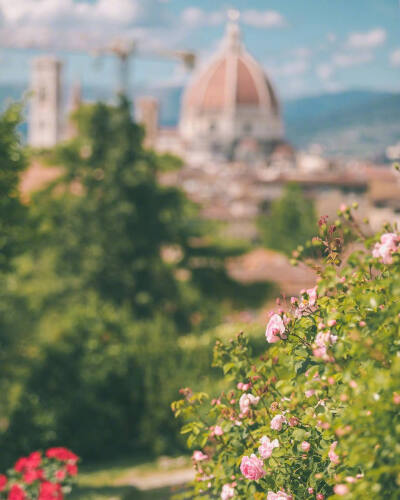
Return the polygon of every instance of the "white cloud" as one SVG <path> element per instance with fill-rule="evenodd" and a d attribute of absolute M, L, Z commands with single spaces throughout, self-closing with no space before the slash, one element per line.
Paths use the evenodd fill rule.
<path fill-rule="evenodd" d="M 181 15 L 181 19 L 182 23 L 186 26 L 194 27 L 198 27 L 208 25 L 217 25 L 222 23 L 227 17 L 223 11 L 219 11 L 207 12 L 199 8 L 195 7 L 188 7 L 183 11 Z"/>
<path fill-rule="evenodd" d="M 181 13 L 181 20 L 186 26 L 197 27 L 209 25 L 216 25 L 224 23 L 228 21 L 227 11 L 223 10 L 213 11 L 209 12 L 197 7 L 188 7 Z M 286 22 L 284 18 L 279 12 L 271 10 L 261 10 L 261 11 L 249 9 L 242 11 L 240 19 L 243 24 L 259 28 L 267 28 L 282 27 L 286 25 Z"/>
<path fill-rule="evenodd" d="M 311 50 L 305 47 L 299 47 L 295 49 L 293 49 L 292 53 L 296 58 L 305 59 L 309 58 L 312 54 Z"/>
<path fill-rule="evenodd" d="M 330 79 L 334 72 L 334 68 L 332 64 L 328 63 L 323 63 L 325 64 L 318 65 L 316 70 L 318 77 L 322 80 L 326 81 Z"/>
<path fill-rule="evenodd" d="M 367 32 L 361 33 L 354 33 L 350 34 L 348 40 L 347 44 L 350 48 L 357 49 L 368 49 L 375 48 L 384 44 L 386 40 L 387 35 L 385 30 L 381 28 L 377 28 Z"/>
<path fill-rule="evenodd" d="M 392 66 L 400 66 L 400 48 L 399 48 L 395 50 L 390 54 L 390 62 Z"/>
<path fill-rule="evenodd" d="M 369 62 L 373 60 L 374 58 L 373 54 L 369 52 L 363 52 L 361 53 L 358 52 L 354 53 L 339 53 L 333 56 L 333 63 L 338 67 L 348 67 L 361 65 Z"/>
<path fill-rule="evenodd" d="M 147 0 L 143 2 L 139 0 L 98 0 L 92 3 L 69 0 L 0 0 L 0 18 L 2 22 L 0 29 L 0 44 L 7 46 L 18 46 L 23 47 L 29 45 L 53 44 L 57 47 L 76 48 L 88 43 L 90 39 L 94 46 L 105 42 L 112 37 L 129 35 L 137 37 L 144 36 L 147 30 L 156 25 L 160 27 L 166 25 L 168 20 L 164 6 L 157 0 Z"/>
<path fill-rule="evenodd" d="M 267 71 L 269 71 L 276 77 L 282 76 L 286 77 L 302 75 L 309 69 L 309 64 L 306 60 L 302 59 L 292 60 L 281 65 L 271 65 L 267 67 Z"/>
<path fill-rule="evenodd" d="M 249 9 L 242 12 L 241 16 L 244 23 L 254 27 L 262 28 L 283 27 L 287 24 L 283 16 L 279 12 L 272 10 L 267 10 L 261 11 Z"/>

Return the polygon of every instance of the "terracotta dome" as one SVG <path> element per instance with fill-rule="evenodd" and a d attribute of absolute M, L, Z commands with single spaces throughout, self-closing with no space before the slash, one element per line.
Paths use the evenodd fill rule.
<path fill-rule="evenodd" d="M 279 113 L 278 104 L 274 91 L 262 68 L 257 62 L 244 48 L 241 43 L 239 27 L 235 24 L 229 24 L 227 34 L 223 42 L 222 50 L 212 62 L 200 71 L 186 91 L 183 104 L 185 108 L 195 110 L 200 113 L 204 111 L 222 111 L 228 108 L 243 106 L 249 106 L 271 108 L 275 113 Z"/>
<path fill-rule="evenodd" d="M 184 94 L 182 104 L 180 126 L 180 132 L 189 149 L 200 151 L 226 152 L 231 151 L 244 137 L 252 138 L 264 144 L 280 141 L 283 137 L 283 128 L 278 101 L 272 86 L 262 67 L 246 50 L 242 43 L 238 24 L 230 21 L 220 49 L 213 59 L 195 74 Z"/>

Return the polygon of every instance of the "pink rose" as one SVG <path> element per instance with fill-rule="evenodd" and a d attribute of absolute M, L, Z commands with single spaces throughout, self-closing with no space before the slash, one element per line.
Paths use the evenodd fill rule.
<path fill-rule="evenodd" d="M 251 404 L 253 406 L 258 404 L 260 398 L 256 397 L 251 394 L 243 394 L 240 399 L 239 403 L 241 414 L 245 415 L 249 412 Z"/>
<path fill-rule="evenodd" d="M 280 414 L 281 415 L 276 415 L 271 421 L 270 425 L 271 429 L 279 431 L 282 429 L 282 425 L 286 422 L 286 419 L 284 415 Z"/>
<path fill-rule="evenodd" d="M 208 456 L 201 451 L 197 450 L 196 450 L 193 452 L 192 459 L 197 462 L 201 461 L 209 459 L 208 458 Z"/>
<path fill-rule="evenodd" d="M 306 390 L 305 392 L 305 396 L 308 398 L 312 397 L 315 393 L 315 390 L 313 389 L 309 389 L 311 390 Z"/>
<path fill-rule="evenodd" d="M 343 484 L 337 484 L 339 485 L 335 485 L 333 489 L 334 489 L 335 494 L 341 496 L 345 495 L 349 493 L 349 489 L 347 485 Z"/>
<path fill-rule="evenodd" d="M 314 493 L 314 489 L 311 487 L 309 487 L 307 491 L 308 491 L 309 494 L 313 494 Z"/>
<path fill-rule="evenodd" d="M 234 497 L 235 493 L 234 487 L 233 486 L 229 484 L 225 484 L 222 488 L 221 495 L 221 500 L 228 500 Z"/>
<path fill-rule="evenodd" d="M 277 314 L 274 314 L 269 321 L 266 330 L 266 340 L 270 343 L 275 343 L 282 339 L 286 339 L 287 337 L 285 334 L 285 327 L 284 322 L 281 316 Z"/>
<path fill-rule="evenodd" d="M 219 436 L 223 435 L 224 432 L 222 428 L 218 425 L 214 426 L 216 427 L 211 428 L 211 435 L 215 436 Z"/>
<path fill-rule="evenodd" d="M 279 447 L 279 441 L 275 438 L 272 442 L 267 436 L 263 436 L 260 441 L 261 445 L 258 449 L 260 455 L 262 459 L 267 459 L 272 455 L 273 449 Z"/>
<path fill-rule="evenodd" d="M 306 292 L 309 297 L 309 304 L 310 306 L 314 306 L 316 302 L 317 298 L 317 286 L 314 286 L 316 287 L 307 290 Z"/>
<path fill-rule="evenodd" d="M 289 495 L 282 491 L 280 491 L 277 493 L 275 493 L 271 491 L 269 491 L 267 496 L 267 500 L 293 500 L 293 496 Z"/>
<path fill-rule="evenodd" d="M 392 254 L 399 250 L 399 236 L 394 233 L 386 233 L 381 236 L 380 242 L 376 243 L 372 253 L 373 257 L 380 259 L 382 263 L 387 264 L 391 264 L 393 261 Z"/>
<path fill-rule="evenodd" d="M 263 461 L 258 458 L 253 454 L 249 457 L 244 455 L 241 462 L 240 469 L 242 473 L 247 479 L 254 480 L 258 480 L 263 477 L 266 473 L 263 467 L 264 466 Z"/>
<path fill-rule="evenodd" d="M 301 444 L 301 448 L 304 452 L 308 452 L 309 451 L 311 446 L 309 442 L 305 441 L 304 440 Z"/>
<path fill-rule="evenodd" d="M 340 461 L 339 457 L 335 452 L 336 447 L 338 443 L 337 441 L 336 441 L 332 443 L 329 450 L 328 456 L 332 464 L 333 463 L 335 465 L 339 463 Z"/>

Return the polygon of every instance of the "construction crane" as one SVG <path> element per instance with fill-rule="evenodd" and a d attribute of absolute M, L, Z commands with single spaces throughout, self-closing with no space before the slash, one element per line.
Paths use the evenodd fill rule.
<path fill-rule="evenodd" d="M 95 56 L 99 57 L 105 55 L 111 55 L 117 57 L 119 64 L 119 92 L 127 95 L 130 85 L 129 78 L 131 62 L 135 56 L 149 57 L 153 59 L 156 58 L 168 58 L 177 60 L 183 63 L 184 67 L 190 71 L 194 69 L 196 62 L 196 55 L 193 51 L 177 50 L 172 50 L 144 51 L 140 51 L 139 44 L 135 41 L 130 41 L 122 39 L 112 41 L 107 47 L 93 51 Z"/>
<path fill-rule="evenodd" d="M 83 34 L 75 40 L 74 44 L 67 46 L 57 43 L 53 44 L 41 43 L 34 40 L 28 41 L 22 44 L 15 45 L 2 43 L 0 48 L 28 49 L 41 51 L 56 52 L 66 52 L 85 53 L 99 60 L 102 56 L 114 56 L 119 62 L 118 89 L 119 93 L 128 94 L 130 83 L 129 79 L 131 62 L 135 56 L 136 57 L 156 59 L 161 58 L 174 59 L 180 61 L 187 70 L 193 70 L 196 63 L 196 55 L 193 51 L 160 49 L 161 50 L 141 50 L 138 42 L 134 40 L 122 39 L 115 39 L 107 45 L 102 47 L 97 44 L 90 43 Z"/>

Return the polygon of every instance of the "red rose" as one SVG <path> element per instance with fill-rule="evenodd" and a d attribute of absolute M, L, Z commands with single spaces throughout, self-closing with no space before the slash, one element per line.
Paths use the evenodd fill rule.
<path fill-rule="evenodd" d="M 8 495 L 8 500 L 23 500 L 27 499 L 25 491 L 18 485 L 16 484 L 11 487 L 11 488 Z"/>
<path fill-rule="evenodd" d="M 5 488 L 7 484 L 7 477 L 5 475 L 1 474 L 0 475 L 0 491 L 3 491 Z"/>
<path fill-rule="evenodd" d="M 77 462 L 79 458 L 78 456 L 66 448 L 60 447 L 55 447 L 47 450 L 46 455 L 49 458 L 54 458 L 58 460 L 67 462 L 72 463 L 72 464 Z"/>
<path fill-rule="evenodd" d="M 76 476 L 78 472 L 78 468 L 77 465 L 73 464 L 67 464 L 66 467 L 67 471 L 70 476 Z"/>
<path fill-rule="evenodd" d="M 15 471 L 18 472 L 23 472 L 27 467 L 27 465 L 28 461 L 26 457 L 21 457 L 23 458 L 18 459 L 14 467 Z"/>
<path fill-rule="evenodd" d="M 66 470 L 64 469 L 58 469 L 60 470 L 56 471 L 55 476 L 57 480 L 62 481 L 65 479 L 66 475 Z"/>
<path fill-rule="evenodd" d="M 30 484 L 37 480 L 38 479 L 36 470 L 28 469 L 23 473 L 23 481 L 28 484 Z"/>
<path fill-rule="evenodd" d="M 45 481 L 41 483 L 40 487 L 38 500 L 63 500 L 63 496 L 61 488 L 61 485 L 53 483 L 46 481 Z"/>
<path fill-rule="evenodd" d="M 42 469 L 26 469 L 24 473 L 23 474 L 23 480 L 28 484 L 30 484 L 37 480 L 43 480 L 44 478 L 44 474 Z"/>
<path fill-rule="evenodd" d="M 37 452 L 32 452 L 27 458 L 27 466 L 30 468 L 38 468 L 41 464 L 41 453 L 36 451 Z"/>
<path fill-rule="evenodd" d="M 22 473 L 23 472 L 29 469 L 35 469 L 40 466 L 41 462 L 41 456 L 40 452 L 33 452 L 27 457 L 25 457 L 19 458 L 14 467 L 15 471 Z"/>

